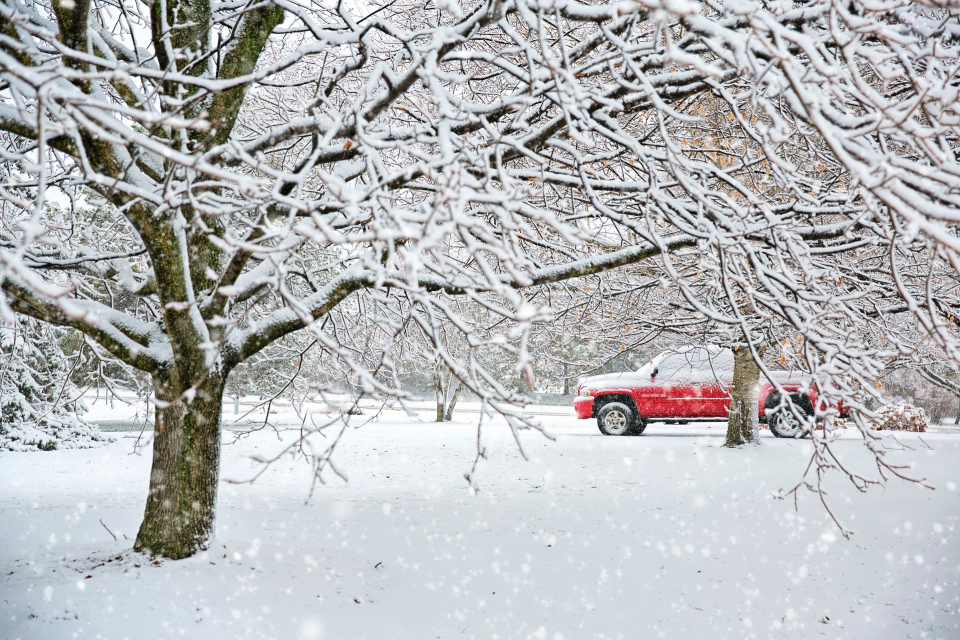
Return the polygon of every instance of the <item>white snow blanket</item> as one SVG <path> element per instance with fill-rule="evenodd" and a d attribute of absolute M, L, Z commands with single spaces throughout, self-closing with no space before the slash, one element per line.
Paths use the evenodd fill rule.
<path fill-rule="evenodd" d="M 469 491 L 464 480 L 476 445 L 476 419 L 435 426 L 388 411 L 375 422 L 347 432 L 335 459 L 350 482 L 331 476 L 310 495 L 310 466 L 290 457 L 275 464 L 253 484 L 237 484 L 261 468 L 250 456 L 268 456 L 292 440 L 295 432 L 264 431 L 238 441 L 226 432 L 216 539 L 208 551 L 185 561 L 155 561 L 130 551 L 144 507 L 150 463 L 149 447 L 134 455 L 130 436 L 100 449 L 54 451 L 41 456 L 0 451 L 0 597 L 3 601 L 0 638 L 274 638 L 283 639 L 570 638 L 960 638 L 960 541 L 957 537 L 960 513 L 960 437 L 942 434 L 884 434 L 891 456 L 936 489 L 895 481 L 862 495 L 838 478 L 829 484 L 832 509 L 855 534 L 844 540 L 815 497 L 803 493 L 798 507 L 769 496 L 799 479 L 810 447 L 806 442 L 763 437 L 761 447 L 722 449 L 723 425 L 681 427 L 653 424 L 641 438 L 601 437 L 592 422 L 552 416 L 544 419 L 557 441 L 532 433 L 522 438 L 529 460 L 525 462 L 502 424 L 485 430 L 489 458 L 478 470 L 479 493 Z M 850 429 L 835 446 L 844 463 L 869 472 L 870 460 Z"/>

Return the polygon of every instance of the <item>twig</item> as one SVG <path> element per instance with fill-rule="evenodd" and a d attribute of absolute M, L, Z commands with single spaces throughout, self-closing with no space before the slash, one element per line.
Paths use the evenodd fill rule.
<path fill-rule="evenodd" d="M 113 537 L 114 541 L 118 541 L 116 536 L 105 524 L 101 518 L 99 521 L 101 524 L 109 534 Z"/>

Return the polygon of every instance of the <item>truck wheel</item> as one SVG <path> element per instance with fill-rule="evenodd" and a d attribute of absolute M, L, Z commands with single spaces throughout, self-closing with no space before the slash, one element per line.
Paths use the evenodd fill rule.
<path fill-rule="evenodd" d="M 620 436 L 626 436 L 638 432 L 638 424 L 634 411 L 625 404 L 617 402 L 611 402 L 604 405 L 599 412 L 597 418 L 599 430 L 605 435 Z M 643 431 L 641 426 L 639 431 Z"/>
<path fill-rule="evenodd" d="M 776 408 L 779 404 L 779 394 L 771 393 L 774 398 L 769 397 L 765 403 L 765 411 L 768 416 L 767 420 L 771 433 L 777 438 L 790 438 L 805 437 L 809 434 L 803 431 L 803 424 L 789 408 Z M 795 408 L 799 410 L 801 414 L 807 417 L 813 415 L 812 403 L 807 395 L 791 394 L 791 400 Z"/>

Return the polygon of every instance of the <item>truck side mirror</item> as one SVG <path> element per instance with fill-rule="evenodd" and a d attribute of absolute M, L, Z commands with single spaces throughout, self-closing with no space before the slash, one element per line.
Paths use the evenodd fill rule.
<path fill-rule="evenodd" d="M 651 373 L 651 381 L 655 379 L 659 372 L 658 368 L 654 368 L 654 369 Z"/>

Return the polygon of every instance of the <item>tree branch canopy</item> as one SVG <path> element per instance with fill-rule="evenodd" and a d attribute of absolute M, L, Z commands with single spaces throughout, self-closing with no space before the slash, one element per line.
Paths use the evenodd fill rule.
<path fill-rule="evenodd" d="M 370 3 L 298 3 L 287 0 L 0 0 L 0 322 L 24 315 L 83 332 L 87 344 L 139 382 L 147 372 L 155 409 L 153 473 L 136 550 L 182 559 L 207 546 L 213 533 L 224 391 L 244 376 L 283 390 L 302 381 L 312 394 L 333 390 L 405 403 L 418 362 L 443 373 L 444 404 L 465 388 L 513 429 L 543 428 L 521 408 L 543 361 L 593 368 L 623 354 L 644 357 L 666 339 L 715 347 L 746 346 L 737 360 L 756 367 L 737 385 L 742 407 L 756 407 L 749 390 L 774 367 L 798 371 L 817 397 L 811 469 L 843 468 L 828 448 L 839 401 L 852 416 L 881 472 L 895 472 L 866 422 L 886 365 L 899 359 L 930 362 L 930 380 L 960 363 L 960 90 L 960 7 L 934 0 L 831 0 L 703 2 L 680 0 L 374 0 Z M 872 482 L 842 469 L 861 489 Z M 318 473 L 330 456 L 313 457 Z"/>
<path fill-rule="evenodd" d="M 578 289 L 658 290 L 664 299 L 624 325 L 671 324 L 666 309 L 685 309 L 713 327 L 767 332 L 767 341 L 802 335 L 827 377 L 858 371 L 863 385 L 884 359 L 927 339 L 955 360 L 960 183 L 956 77 L 956 8 L 901 0 L 877 9 L 863 2 L 800 3 L 787 10 L 776 3 L 605 2 L 494 0 L 429 11 L 414 0 L 382 2 L 362 15 L 350 7 L 310 8 L 280 0 L 253 3 L 6 0 L 0 6 L 0 123 L 4 155 L 0 276 L 6 309 L 78 328 L 129 365 L 157 375 L 180 392 L 231 369 L 303 330 L 331 357 L 353 362 L 363 350 L 337 324 L 377 308 L 405 327 L 415 320 L 473 330 L 442 301 L 456 295 L 480 306 L 523 335 L 544 319 L 579 312 Z M 909 323 L 920 337 L 904 341 L 889 323 Z"/>

